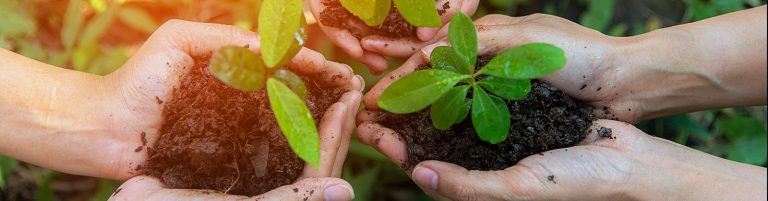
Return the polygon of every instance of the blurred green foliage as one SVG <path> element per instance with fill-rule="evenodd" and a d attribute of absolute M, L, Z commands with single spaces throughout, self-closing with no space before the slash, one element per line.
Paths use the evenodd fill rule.
<path fill-rule="evenodd" d="M 149 35 L 164 21 L 171 18 L 178 18 L 199 21 L 231 24 L 247 29 L 253 29 L 256 25 L 260 0 L 171 0 L 155 2 L 144 0 L 80 0 L 58 1 L 18 0 L 0 0 L 0 46 L 31 58 L 57 66 L 102 75 L 108 74 L 121 66 Z M 631 36 L 674 25 L 696 21 L 723 14 L 765 4 L 765 0 L 521 0 L 482 0 L 476 17 L 494 13 L 519 16 L 535 13 L 545 13 L 563 17 L 612 36 Z M 639 123 L 637 126 L 647 132 L 705 152 L 739 162 L 766 166 L 766 106 L 756 107 L 722 109 L 670 116 Z M 356 200 L 430 200 L 410 180 L 403 171 L 374 149 L 354 140 L 351 144 L 343 177 L 353 185 L 356 193 Z M 9 192 L 15 192 L 7 187 L 30 175 L 37 179 L 30 180 L 34 194 L 24 198 L 40 200 L 58 200 L 65 196 L 51 184 L 61 180 L 73 179 L 67 175 L 37 168 L 0 155 L 0 199 L 10 198 Z M 374 85 L 382 76 L 370 74 L 364 66 L 343 54 L 325 39 L 312 38 L 323 34 L 310 27 L 310 47 L 321 52 L 332 60 L 349 63 L 357 73 L 364 77 L 368 88 Z M 97 181 L 85 200 L 106 200 L 120 183 L 103 179 Z M 400 60 L 390 59 L 391 69 L 399 65 Z"/>

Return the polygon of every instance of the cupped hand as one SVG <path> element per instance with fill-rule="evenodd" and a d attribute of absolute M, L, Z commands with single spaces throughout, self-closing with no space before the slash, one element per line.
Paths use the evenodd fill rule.
<path fill-rule="evenodd" d="M 737 163 L 720 158 L 659 138 L 648 135 L 626 123 L 609 120 L 598 120 L 593 125 L 586 139 L 577 146 L 562 149 L 552 150 L 525 158 L 513 166 L 503 170 L 493 171 L 483 171 L 469 170 L 453 164 L 437 161 L 423 161 L 407 174 L 428 194 L 438 200 L 621 200 L 629 199 L 642 200 L 741 200 L 766 199 L 766 168 Z M 406 159 L 407 155 L 405 142 L 400 141 L 397 133 L 374 122 L 367 121 L 358 126 L 358 137 L 361 141 L 374 147 L 399 165 Z M 612 137 L 601 137 L 596 133 L 601 128 L 612 129 Z"/>
<path fill-rule="evenodd" d="M 602 118 L 620 120 L 626 122 L 637 122 L 643 118 L 642 107 L 636 100 L 642 99 L 641 95 L 634 94 L 633 86 L 623 85 L 629 81 L 644 78 L 635 75 L 632 68 L 622 68 L 621 44 L 626 41 L 613 37 L 607 36 L 597 31 L 589 29 L 568 20 L 554 16 L 541 14 L 536 14 L 517 18 L 501 15 L 489 15 L 476 20 L 475 24 L 478 30 L 479 55 L 497 55 L 509 49 L 523 44 L 540 42 L 553 44 L 564 50 L 568 61 L 566 66 L 561 70 L 541 79 L 577 99 L 590 103 L 597 111 L 597 115 Z M 429 56 L 434 48 L 440 46 L 449 46 L 448 38 L 443 38 L 437 42 L 421 49 L 421 54 L 424 61 L 429 61 Z M 372 90 L 382 90 L 388 86 L 392 79 L 385 79 Z M 376 100 L 378 96 L 368 96 L 367 101 Z"/>
<path fill-rule="evenodd" d="M 323 31 L 331 40 L 337 46 L 352 57 L 366 64 L 373 73 L 380 73 L 387 69 L 387 62 L 383 56 L 403 57 L 407 57 L 411 55 L 421 48 L 428 44 L 440 35 L 445 35 L 445 31 L 441 31 L 437 28 L 425 27 L 417 27 L 416 33 L 417 37 L 409 38 L 391 38 L 375 35 L 367 36 L 361 39 L 354 36 L 351 31 L 333 27 L 325 26 L 319 20 L 319 25 Z M 480 0 L 438 0 L 436 3 L 437 9 L 443 9 L 443 6 L 447 4 L 448 9 L 445 9 L 445 13 L 440 16 L 441 20 L 445 24 L 450 21 L 451 17 L 459 11 L 471 16 L 476 10 Z M 321 13 L 326 7 L 323 1 L 339 1 L 337 0 L 310 0 L 309 2 L 311 11 L 316 18 L 319 18 Z M 365 24 L 361 23 L 357 26 L 361 29 L 366 29 Z"/>
<path fill-rule="evenodd" d="M 224 46 L 247 46 L 253 51 L 259 54 L 259 42 L 256 34 L 233 26 L 188 22 L 173 19 L 160 27 L 123 67 L 102 79 L 109 90 L 104 96 L 103 102 L 111 107 L 107 109 L 110 114 L 105 124 L 111 131 L 109 135 L 99 136 L 93 140 L 95 146 L 99 147 L 100 152 L 111 157 L 98 168 L 99 172 L 89 172 L 88 175 L 123 180 L 142 174 L 139 167 L 147 161 L 146 152 L 135 152 L 136 147 L 142 146 L 141 135 L 145 135 L 150 147 L 158 139 L 159 131 L 163 121 L 163 104 L 157 104 L 172 99 L 171 95 L 174 88 L 178 87 L 179 81 L 195 64 L 195 59 L 207 55 Z M 347 143 L 354 125 L 354 117 L 360 97 L 363 81 L 352 73 L 348 65 L 327 61 L 321 54 L 305 48 L 289 63 L 288 68 L 296 73 L 312 77 L 321 84 L 343 88 L 349 91 L 333 106 L 334 111 L 325 116 L 319 128 L 321 143 L 321 167 L 318 172 L 304 175 L 308 177 L 340 175 L 342 163 L 346 154 Z"/>

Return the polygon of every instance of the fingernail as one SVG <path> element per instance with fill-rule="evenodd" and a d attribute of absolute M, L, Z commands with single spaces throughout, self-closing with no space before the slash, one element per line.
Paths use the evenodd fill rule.
<path fill-rule="evenodd" d="M 420 166 L 417 166 L 414 170 L 412 176 L 413 174 L 414 179 L 419 186 L 425 187 L 429 187 L 433 190 L 437 190 L 438 186 L 438 177 L 436 173 L 432 170 L 428 168 Z"/>
<path fill-rule="evenodd" d="M 324 195 L 323 193 L 324 199 L 326 201 L 348 201 L 354 199 L 354 195 L 353 190 L 349 187 L 345 185 L 339 184 L 328 187 L 324 191 Z"/>
<path fill-rule="evenodd" d="M 432 51 L 436 48 L 442 46 L 449 46 L 449 43 L 445 41 L 441 41 L 424 47 L 422 49 L 422 54 L 424 54 L 428 59 L 431 54 Z"/>
<path fill-rule="evenodd" d="M 436 35 L 439 30 L 440 29 L 434 28 L 429 28 L 425 27 L 423 28 L 419 28 L 417 31 L 417 35 L 420 40 L 424 41 L 428 41 L 430 40 Z"/>

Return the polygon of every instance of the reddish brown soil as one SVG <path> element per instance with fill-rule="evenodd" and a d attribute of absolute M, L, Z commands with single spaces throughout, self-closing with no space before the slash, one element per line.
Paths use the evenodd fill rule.
<path fill-rule="evenodd" d="M 371 35 L 377 35 L 395 38 L 412 37 L 416 37 L 416 28 L 407 22 L 398 11 L 393 3 L 389 14 L 383 24 L 374 27 L 368 26 L 361 20 L 344 8 L 338 0 L 326 0 L 322 3 L 327 7 L 321 13 L 319 17 L 319 22 L 326 26 L 339 28 L 349 30 L 353 35 L 359 39 Z M 438 9 L 438 13 L 442 16 L 450 6 L 448 3 L 442 4 L 442 9 Z"/>
<path fill-rule="evenodd" d="M 496 145 L 490 144 L 479 139 L 473 128 L 470 118 L 446 131 L 441 131 L 434 128 L 430 119 L 428 109 L 415 113 L 404 115 L 399 115 L 387 113 L 379 119 L 379 123 L 398 132 L 408 145 L 408 158 L 403 164 L 403 169 L 411 169 L 421 161 L 430 160 L 437 160 L 457 164 L 471 170 L 500 170 L 512 166 L 520 160 L 528 156 L 549 150 L 572 146 L 581 141 L 585 138 L 590 125 L 594 121 L 593 108 L 570 97 L 553 87 L 545 83 L 534 81 L 532 92 L 523 100 L 506 102 L 510 110 L 511 126 L 508 139 Z M 479 57 L 477 66 L 482 66 L 489 61 L 490 57 Z M 422 69 L 431 67 L 423 64 Z"/>
<path fill-rule="evenodd" d="M 153 146 L 145 148 L 150 160 L 143 168 L 147 174 L 159 178 L 170 188 L 200 189 L 211 189 L 241 195 L 258 195 L 280 186 L 292 183 L 298 178 L 303 170 L 304 164 L 292 151 L 277 124 L 269 104 L 265 90 L 253 92 L 245 92 L 229 87 L 211 75 L 207 69 L 209 58 L 202 58 L 186 77 L 182 79 L 179 88 L 174 90 L 172 99 L 165 101 L 164 116 L 165 120 L 160 130 L 160 137 Z M 304 79 L 310 92 L 306 102 L 317 123 L 327 108 L 338 100 L 343 91 L 339 89 L 324 89 L 319 87 L 312 81 Z"/>

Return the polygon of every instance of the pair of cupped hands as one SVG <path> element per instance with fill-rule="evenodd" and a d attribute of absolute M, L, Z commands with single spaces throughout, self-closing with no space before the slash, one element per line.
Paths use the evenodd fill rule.
<path fill-rule="evenodd" d="M 321 26 L 330 39 L 353 57 L 363 61 L 375 72 L 383 71 L 387 66 L 383 56 L 410 57 L 402 66 L 386 76 L 363 97 L 364 81 L 345 64 L 328 61 L 320 53 L 304 48 L 292 60 L 287 68 L 299 74 L 313 77 L 319 83 L 349 90 L 326 113 L 319 126 L 321 153 L 321 163 L 317 169 L 308 166 L 297 182 L 254 197 L 238 196 L 199 190 L 168 189 L 159 180 L 131 170 L 148 160 L 146 154 L 133 152 L 141 143 L 138 133 L 145 132 L 150 147 L 158 137 L 162 119 L 163 106 L 156 104 L 156 99 L 169 100 L 180 79 L 194 64 L 193 58 L 206 55 L 223 46 L 248 46 L 253 52 L 260 52 L 257 34 L 231 26 L 172 20 L 161 26 L 123 67 L 104 78 L 113 96 L 123 98 L 111 109 L 116 111 L 112 121 L 106 122 L 115 133 L 100 139 L 112 142 L 104 155 L 111 155 L 114 160 L 91 169 L 78 169 L 76 165 L 58 168 L 72 173 L 126 180 L 111 200 L 226 200 L 243 199 L 266 200 L 301 200 L 305 196 L 294 190 L 322 192 L 309 195 L 309 200 L 352 200 L 354 192 L 350 184 L 339 178 L 354 127 L 358 126 L 358 139 L 374 147 L 399 165 L 407 156 L 406 148 L 395 132 L 376 123 L 378 95 L 395 79 L 411 72 L 420 64 L 428 62 L 430 52 L 434 47 L 447 45 L 447 29 L 419 28 L 417 38 L 390 39 L 373 36 L 359 40 L 344 30 Z M 521 160 L 517 165 L 498 171 L 471 171 L 455 165 L 438 161 L 424 161 L 407 174 L 429 195 L 440 200 L 533 200 L 568 199 L 589 200 L 605 198 L 642 198 L 646 196 L 662 196 L 627 189 L 642 189 L 648 192 L 661 192 L 670 199 L 686 190 L 695 190 L 695 185 L 718 185 L 717 179 L 728 178 L 736 180 L 751 174 L 735 171 L 731 174 L 697 181 L 683 181 L 676 179 L 679 175 L 694 175 L 721 174 L 722 170 L 743 168 L 735 163 L 714 162 L 720 159 L 668 141 L 647 135 L 626 122 L 635 122 L 643 116 L 642 111 L 611 111 L 619 121 L 597 120 L 593 126 L 612 128 L 615 139 L 601 138 L 592 133 L 580 144 L 567 150 L 553 150 Z M 515 46 L 533 42 L 551 43 L 565 50 L 568 60 L 567 66 L 560 71 L 542 79 L 574 97 L 600 108 L 626 108 L 635 104 L 628 97 L 628 89 L 613 81 L 622 79 L 620 73 L 612 69 L 613 52 L 611 38 L 561 18 L 547 15 L 516 17 L 490 15 L 477 20 L 480 54 L 493 55 Z M 455 12 L 474 13 L 478 0 L 450 1 L 452 7 L 442 19 L 446 23 Z M 311 8 L 316 16 L 322 9 L 321 1 L 311 1 Z M 582 86 L 613 86 L 600 90 L 581 90 Z M 357 114 L 361 102 L 367 110 Z M 708 193 L 696 194 L 705 198 Z"/>

